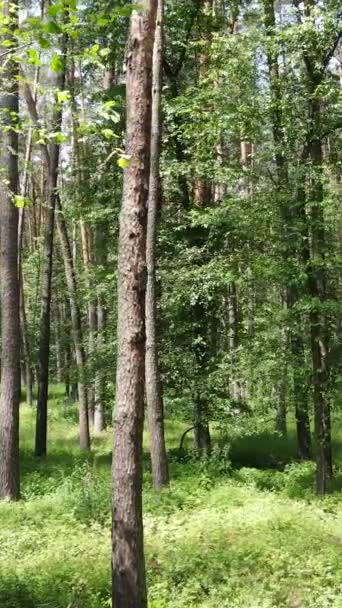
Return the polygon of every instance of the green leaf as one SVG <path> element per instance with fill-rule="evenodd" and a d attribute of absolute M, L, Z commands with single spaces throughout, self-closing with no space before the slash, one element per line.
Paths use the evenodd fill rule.
<path fill-rule="evenodd" d="M 67 90 L 63 90 L 65 91 L 58 91 L 57 94 L 57 99 L 59 103 L 61 103 L 69 101 L 71 97 L 70 94 L 71 93 Z"/>
<path fill-rule="evenodd" d="M 32 65 L 39 66 L 42 64 L 39 53 L 38 52 L 36 49 L 29 49 L 28 52 L 28 63 Z"/>
<path fill-rule="evenodd" d="M 109 20 L 108 17 L 102 15 L 98 17 L 96 21 L 96 25 L 100 27 L 104 27 L 108 25 L 109 24 Z"/>
<path fill-rule="evenodd" d="M 50 46 L 50 42 L 47 39 L 40 35 L 38 41 L 41 48 L 44 49 L 49 49 L 51 45 Z"/>
<path fill-rule="evenodd" d="M 116 137 L 118 137 L 112 129 L 108 128 L 104 128 L 103 130 L 102 128 L 102 133 L 106 139 L 118 138 Z"/>
<path fill-rule="evenodd" d="M 59 131 L 55 132 L 49 133 L 49 138 L 51 138 L 55 139 L 56 143 L 61 144 L 67 141 L 67 136 L 63 133 Z"/>
<path fill-rule="evenodd" d="M 47 10 L 48 16 L 53 17 L 54 17 L 59 14 L 59 13 L 64 11 L 64 7 L 63 4 L 60 4 L 56 3 L 56 4 L 49 6 Z"/>
<path fill-rule="evenodd" d="M 116 10 L 116 15 L 123 17 L 129 17 L 133 11 L 139 11 L 143 8 L 141 4 L 133 3 L 135 4 L 128 5 L 121 8 L 117 11 Z"/>
<path fill-rule="evenodd" d="M 50 65 L 52 71 L 57 72 L 61 72 L 64 68 L 64 63 L 62 57 L 59 55 L 54 55 L 52 58 Z"/>
<path fill-rule="evenodd" d="M 61 28 L 57 23 L 56 21 L 49 21 L 44 27 L 43 29 L 48 33 L 53 34 L 58 34 L 62 33 L 62 29 Z"/>
<path fill-rule="evenodd" d="M 127 168 L 130 164 L 130 157 L 127 155 L 122 155 L 119 159 L 118 157 L 117 164 L 118 166 L 123 169 Z"/>
<path fill-rule="evenodd" d="M 17 208 L 24 208 L 30 205 L 30 200 L 27 198 L 20 195 L 14 195 L 14 203 Z"/>

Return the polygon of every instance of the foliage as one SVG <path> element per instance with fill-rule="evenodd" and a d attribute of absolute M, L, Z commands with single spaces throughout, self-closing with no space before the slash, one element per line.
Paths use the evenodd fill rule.
<path fill-rule="evenodd" d="M 305 608 L 339 608 L 342 588 L 340 538 L 342 514 L 340 502 L 334 497 L 316 500 L 313 491 L 314 465 L 290 463 L 283 471 L 266 468 L 234 468 L 222 466 L 227 457 L 217 445 L 210 461 L 204 463 L 192 457 L 185 462 L 171 461 L 172 480 L 170 489 L 155 493 L 151 487 L 150 476 L 146 462 L 144 494 L 145 530 L 150 607 L 155 608 L 213 608 L 217 606 L 267 608 L 298 606 Z M 1 504 L 0 596 L 2 608 L 72 608 L 106 608 L 110 595 L 110 432 L 98 440 L 92 456 L 81 458 L 77 450 L 77 428 L 58 398 L 51 409 L 50 453 L 47 461 L 35 470 L 28 451 L 33 412 L 23 405 L 24 488 L 25 500 L 17 504 Z M 262 441 L 264 452 L 277 451 L 280 444 L 255 432 L 249 439 L 250 460 L 258 450 L 258 441 Z M 168 421 L 168 444 L 176 447 L 184 422 L 174 423 Z M 238 432 L 234 440 L 239 443 Z"/>

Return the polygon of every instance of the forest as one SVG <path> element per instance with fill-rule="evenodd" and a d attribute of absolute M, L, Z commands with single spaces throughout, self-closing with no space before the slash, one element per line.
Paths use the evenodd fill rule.
<path fill-rule="evenodd" d="M 342 596 L 342 8 L 340 0 L 4 0 L 0 1 L 0 607 L 14 608 L 342 608 Z"/>

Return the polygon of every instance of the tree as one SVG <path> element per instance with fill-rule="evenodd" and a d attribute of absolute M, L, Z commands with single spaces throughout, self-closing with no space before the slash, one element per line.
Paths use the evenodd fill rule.
<path fill-rule="evenodd" d="M 298 453 L 300 459 L 310 459 L 312 455 L 308 395 L 308 388 L 305 376 L 305 355 L 302 320 L 296 311 L 301 294 L 297 276 L 293 276 L 296 272 L 296 261 L 298 257 L 298 242 L 294 235 L 298 236 L 298 226 L 304 216 L 303 230 L 299 237 L 299 256 L 304 265 L 307 263 L 307 240 L 305 232 L 306 223 L 304 207 L 299 205 L 300 197 L 291 195 L 291 186 L 289 177 L 288 154 L 285 124 L 283 113 L 283 99 L 282 86 L 279 68 L 279 57 L 276 49 L 275 30 L 276 20 L 273 0 L 264 0 L 266 34 L 269 39 L 267 52 L 271 97 L 271 117 L 272 129 L 275 151 L 275 159 L 277 178 L 275 193 L 278 197 L 282 227 L 284 267 L 290 266 L 290 270 L 286 275 L 286 303 L 290 319 L 289 336 L 285 338 L 285 345 L 289 340 L 292 359 Z M 284 381 L 281 381 L 281 389 L 284 393 Z"/>
<path fill-rule="evenodd" d="M 65 220 L 59 199 L 56 200 L 56 220 L 60 244 L 64 265 L 69 298 L 71 318 L 71 322 L 77 369 L 77 384 L 79 404 L 79 437 L 80 449 L 85 450 L 90 450 L 88 396 L 85 375 L 85 354 L 83 344 L 82 325 L 78 297 L 76 276 L 75 271 L 69 237 Z"/>
<path fill-rule="evenodd" d="M 1 293 L 1 381 L 0 404 L 0 497 L 14 500 L 20 497 L 19 465 L 19 412 L 20 390 L 20 340 L 18 263 L 18 209 L 16 205 L 16 196 L 18 192 L 18 64 L 12 53 L 8 56 L 4 52 L 1 57 L 1 71 L 3 91 L 0 98 L 0 117 L 2 129 L 1 147 L 0 206 L 0 271 Z M 2 14 L 5 22 L 9 23 L 4 36 L 10 47 L 16 44 L 15 33 L 18 23 L 18 4 L 5 0 Z"/>
<path fill-rule="evenodd" d="M 112 531 L 113 553 L 113 608 L 146 608 L 147 604 L 143 535 L 142 506 L 142 447 L 144 412 L 146 260 L 146 210 L 149 184 L 152 70 L 153 47 L 157 8 L 157 0 L 145 0 L 141 11 L 133 10 L 131 17 L 127 59 L 127 135 L 126 142 L 129 165 L 125 170 L 120 221 L 118 263 L 118 331 L 116 391 L 116 402 L 114 416 L 113 488 L 113 526 Z"/>
<path fill-rule="evenodd" d="M 147 226 L 146 256 L 147 276 L 146 299 L 146 359 L 145 363 L 146 371 L 146 393 L 150 433 L 153 484 L 156 489 L 168 484 L 169 476 L 164 431 L 164 422 L 163 399 L 158 347 L 157 316 L 156 271 L 156 239 L 158 215 L 160 211 L 161 191 L 159 166 L 160 160 L 161 128 L 160 112 L 162 76 L 163 39 L 163 0 L 159 0 L 154 46 L 153 61 L 152 106 L 151 137 L 151 148 Z"/>
<path fill-rule="evenodd" d="M 48 187 L 47 204 L 42 262 L 41 283 L 41 300 L 40 323 L 39 354 L 38 352 L 39 368 L 37 410 L 35 446 L 35 455 L 39 457 L 47 455 L 47 410 L 49 379 L 50 333 L 51 299 L 51 287 L 53 264 L 53 251 L 56 202 L 58 194 L 57 189 L 59 162 L 60 144 L 57 139 L 53 139 L 49 146 L 47 157 L 47 179 Z M 66 52 L 67 38 L 63 35 L 62 62 L 56 75 L 55 83 L 57 90 L 64 90 L 66 67 Z M 56 99 L 52 118 L 52 133 L 57 133 L 61 130 L 62 120 L 62 106 Z"/>

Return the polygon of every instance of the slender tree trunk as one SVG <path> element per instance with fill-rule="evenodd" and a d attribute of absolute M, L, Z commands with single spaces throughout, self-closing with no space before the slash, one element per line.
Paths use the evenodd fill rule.
<path fill-rule="evenodd" d="M 0 214 L 0 268 L 1 298 L 1 381 L 0 404 L 0 498 L 15 500 L 20 496 L 19 460 L 19 412 L 20 390 L 20 341 L 18 259 L 18 210 L 15 205 L 14 197 L 18 192 L 18 137 L 17 133 L 18 113 L 18 73 L 16 60 L 6 57 L 1 66 L 2 85 L 5 89 L 0 98 L 1 123 L 3 127 L 1 147 Z M 12 34 L 18 26 L 18 7 L 16 3 L 5 0 L 3 7 L 3 16 L 10 19 L 9 32 L 5 38 L 15 45 L 17 41 Z"/>
<path fill-rule="evenodd" d="M 267 55 L 271 92 L 272 110 L 271 114 L 276 166 L 277 170 L 280 211 L 282 217 L 284 236 L 284 266 L 288 265 L 289 259 L 299 258 L 306 266 L 307 260 L 307 241 L 305 237 L 306 224 L 305 211 L 305 192 L 303 202 L 299 195 L 293 203 L 289 195 L 290 189 L 284 132 L 282 105 L 282 91 L 281 86 L 277 53 L 271 45 Z M 293 374 L 297 435 L 298 455 L 301 460 L 310 459 L 312 455 L 307 380 L 303 371 L 306 368 L 302 322 L 301 316 L 293 313 L 300 298 L 300 291 L 292 277 L 291 277 L 286 288 L 287 292 L 286 300 L 290 317 L 292 321 L 289 331 L 289 340 L 292 357 Z M 275 24 L 274 0 L 264 0 L 265 23 L 268 36 L 272 37 Z M 298 254 L 298 243 L 293 241 L 293 233 L 297 234 L 303 219 L 304 223 L 299 238 L 299 257 Z M 307 292 L 307 286 L 303 290 Z"/>
<path fill-rule="evenodd" d="M 211 444 L 211 440 L 208 419 L 208 405 L 206 401 L 199 395 L 197 395 L 195 400 L 194 411 L 194 445 L 196 450 L 203 456 L 208 455 L 210 451 Z"/>
<path fill-rule="evenodd" d="M 39 457 L 47 455 L 47 411 L 49 376 L 50 334 L 51 299 L 51 289 L 53 262 L 53 252 L 55 209 L 57 197 L 57 185 L 60 145 L 54 141 L 45 152 L 48 162 L 48 196 L 43 251 L 42 255 L 41 288 L 40 334 L 38 360 L 39 366 L 37 412 L 35 446 L 35 455 Z M 62 122 L 62 105 L 56 103 L 52 118 L 52 130 L 57 132 L 61 130 Z M 56 88 L 63 91 L 65 82 L 65 66 L 62 71 L 57 74 L 56 81 Z M 64 64 L 66 59 L 66 40 L 64 36 L 63 47 Z"/>
<path fill-rule="evenodd" d="M 158 348 L 157 327 L 156 261 L 156 242 L 158 215 L 160 211 L 161 190 L 159 166 L 161 138 L 161 115 L 160 111 L 162 76 L 163 35 L 163 0 L 159 0 L 153 58 L 152 114 L 151 129 L 151 161 L 149 187 L 146 252 L 147 276 L 146 299 L 146 356 L 145 365 L 147 406 L 150 432 L 153 486 L 158 489 L 168 484 L 169 480 L 168 465 L 165 442 L 163 400 Z"/>
<path fill-rule="evenodd" d="M 91 273 L 94 260 L 92 237 L 89 224 L 82 220 L 80 225 L 83 259 L 87 283 L 88 293 L 92 291 Z M 96 343 L 97 321 L 97 303 L 95 298 L 91 298 L 88 303 L 88 356 L 91 363 L 93 363 L 96 355 Z M 88 382 L 88 398 L 89 416 L 93 426 L 94 425 L 95 407 L 95 388 L 94 383 Z"/>
<path fill-rule="evenodd" d="M 101 433 L 104 429 L 105 425 L 104 414 L 104 374 L 103 374 L 102 365 L 100 369 L 96 369 L 95 382 L 95 401 L 94 424 L 94 433 Z M 97 343 L 96 347 L 97 353 L 101 353 L 104 342 L 105 320 L 105 309 L 101 293 L 98 297 L 97 312 L 97 332 L 96 339 Z"/>
<path fill-rule="evenodd" d="M 325 232 L 322 204 L 323 200 L 323 173 L 322 168 L 323 158 L 321 141 L 317 138 L 312 141 L 309 147 L 313 168 L 310 203 L 311 253 L 310 275 L 309 280 L 313 302 L 313 306 L 310 312 L 310 328 L 313 374 L 313 397 L 315 417 L 316 457 L 317 468 L 316 483 L 317 494 L 322 495 L 330 491 L 333 474 L 332 459 L 330 405 L 329 387 L 330 374 L 329 361 L 330 339 L 327 319 L 323 309 L 327 296 L 327 284 L 325 260 L 326 253 Z M 319 123 L 320 109 L 319 104 L 312 95 L 310 103 L 311 107 L 310 119 L 314 121 L 316 128 L 314 132 L 320 134 Z"/>
<path fill-rule="evenodd" d="M 113 526 L 112 531 L 113 553 L 112 561 L 113 571 L 113 608 L 147 608 L 147 599 L 143 536 L 142 503 L 142 448 L 144 412 L 145 343 L 146 241 L 146 208 L 147 204 L 150 160 L 152 64 L 153 46 L 157 7 L 157 0 L 145 0 L 142 10 L 133 12 L 131 18 L 127 60 L 127 151 L 131 158 L 130 164 L 124 175 L 124 186 L 120 224 L 118 264 L 118 342 L 113 471 Z"/>
<path fill-rule="evenodd" d="M 79 433 L 80 449 L 85 450 L 90 450 L 89 420 L 87 394 L 87 387 L 85 381 L 85 356 L 83 342 L 81 316 L 78 301 L 76 277 L 73 261 L 71 246 L 63 213 L 59 199 L 56 201 L 57 211 L 56 217 L 59 240 L 61 248 L 65 271 L 66 283 L 67 283 L 70 306 L 72 332 L 75 349 L 75 353 L 77 369 L 77 382 L 79 405 Z"/>
<path fill-rule="evenodd" d="M 60 306 L 59 302 L 56 302 L 55 309 L 55 337 L 56 359 L 56 379 L 59 384 L 63 382 L 63 350 L 61 328 L 62 327 L 61 318 Z"/>
<path fill-rule="evenodd" d="M 310 326 L 312 365 L 313 395 L 315 422 L 316 456 L 317 469 L 316 474 L 316 491 L 318 495 L 323 495 L 330 491 L 333 475 L 331 438 L 330 389 L 331 370 L 330 365 L 330 354 L 331 340 L 328 317 L 324 307 L 328 298 L 327 286 L 328 282 L 326 257 L 327 251 L 323 205 L 324 198 L 323 153 L 323 143 L 321 119 L 321 97 L 323 93 L 319 90 L 324 74 L 324 66 L 320 64 L 321 58 L 320 51 L 304 48 L 303 56 L 306 74 L 308 101 L 307 138 L 307 145 L 308 157 L 311 161 L 310 182 L 309 180 L 310 205 L 307 210 L 307 215 L 309 219 L 311 248 L 310 253 L 310 262 L 308 268 L 308 281 L 312 303 L 310 311 Z M 313 0 L 304 0 L 304 14 L 311 19 L 317 3 Z"/>
<path fill-rule="evenodd" d="M 19 267 L 20 279 L 20 314 L 21 336 L 23 350 L 24 364 L 25 376 L 26 398 L 26 402 L 30 407 L 33 402 L 33 376 L 29 338 L 27 332 L 27 323 L 25 306 L 23 286 L 23 282 L 21 270 Z"/>
<path fill-rule="evenodd" d="M 235 283 L 230 283 L 228 286 L 227 302 L 228 322 L 228 344 L 231 361 L 234 370 L 236 362 L 236 352 L 239 346 L 239 321 L 237 297 L 237 292 Z M 229 388 L 230 398 L 234 401 L 241 401 L 241 383 L 233 376 L 229 382 Z"/>
<path fill-rule="evenodd" d="M 27 322 L 25 304 L 25 300 L 24 285 L 22 267 L 22 252 L 25 227 L 25 208 L 20 208 L 19 213 L 18 238 L 18 267 L 20 294 L 20 323 L 25 375 L 26 397 L 27 404 L 31 406 L 33 402 L 33 377 L 31 353 L 29 339 L 27 333 Z M 27 137 L 24 164 L 24 168 L 21 189 L 22 195 L 25 199 L 28 193 L 29 169 L 29 163 L 31 158 L 32 148 L 33 128 L 30 126 Z M 34 79 L 34 97 L 35 99 L 39 75 L 39 67 L 36 67 Z"/>

